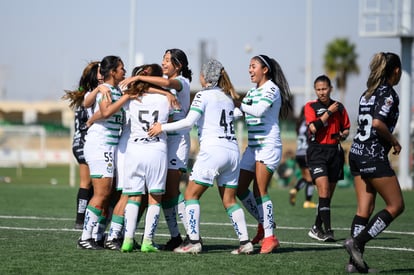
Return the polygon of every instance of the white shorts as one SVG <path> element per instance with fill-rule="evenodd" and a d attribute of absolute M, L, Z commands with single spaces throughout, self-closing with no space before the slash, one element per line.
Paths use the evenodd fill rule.
<path fill-rule="evenodd" d="M 215 178 L 219 187 L 237 188 L 240 169 L 240 154 L 238 150 L 231 150 L 218 146 L 209 146 L 208 150 L 200 148 L 189 179 L 205 186 L 213 186 Z"/>
<path fill-rule="evenodd" d="M 175 170 L 180 170 L 186 173 L 187 167 L 189 154 L 191 142 L 190 144 L 190 137 L 189 133 L 181 135 L 168 135 L 167 141 L 168 147 L 168 169 Z"/>
<path fill-rule="evenodd" d="M 86 141 L 84 149 L 85 158 L 90 170 L 90 174 L 91 178 L 113 178 L 115 173 L 115 151 L 117 147 L 116 145 L 111 145 L 95 143 L 92 139 Z"/>
<path fill-rule="evenodd" d="M 118 190 L 122 190 L 123 188 L 124 176 L 124 168 L 123 170 L 125 159 L 125 155 L 129 137 L 129 132 L 125 132 L 125 134 L 121 134 L 121 136 L 115 153 L 116 173 L 116 189 Z"/>
<path fill-rule="evenodd" d="M 243 154 L 242 159 L 240 164 L 240 168 L 251 172 L 255 172 L 255 168 L 256 162 L 260 162 L 266 165 L 267 169 L 273 173 L 279 164 L 281 160 L 282 151 L 282 147 L 250 147 L 248 146 Z"/>
<path fill-rule="evenodd" d="M 124 166 L 124 175 L 123 194 L 130 195 L 140 195 L 148 193 L 157 194 L 164 194 L 165 190 L 167 171 L 167 148 L 165 143 L 161 144 L 160 142 L 154 143 L 143 143 L 131 141 L 128 143 L 127 150 L 125 154 L 125 158 L 127 161 Z"/>

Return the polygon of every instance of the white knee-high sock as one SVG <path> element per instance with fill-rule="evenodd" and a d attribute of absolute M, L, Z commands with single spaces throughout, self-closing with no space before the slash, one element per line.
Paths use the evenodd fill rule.
<path fill-rule="evenodd" d="M 128 200 L 128 202 L 125 208 L 124 221 L 124 230 L 125 228 L 124 237 L 126 238 L 133 239 L 135 234 L 137 223 L 138 214 L 140 205 L 140 203 L 136 201 L 130 200 Z"/>
<path fill-rule="evenodd" d="M 249 240 L 246 222 L 244 212 L 238 203 L 235 204 L 226 209 L 226 211 L 230 219 L 237 236 L 238 237 L 240 242 L 247 241 Z"/>
<path fill-rule="evenodd" d="M 102 210 L 100 210 L 94 207 L 88 205 L 86 210 L 85 213 L 85 217 L 83 230 L 81 238 L 82 240 L 86 240 L 92 238 L 92 233 L 95 226 L 98 226 L 98 220 L 102 213 Z"/>
<path fill-rule="evenodd" d="M 184 197 L 182 193 L 181 192 L 178 199 L 177 210 L 176 209 L 178 216 L 180 219 L 184 227 L 185 231 L 187 231 L 187 226 L 185 214 L 185 202 Z"/>
<path fill-rule="evenodd" d="M 261 219 L 260 220 L 260 215 L 257 202 L 253 194 L 250 190 L 247 190 L 247 191 L 243 196 L 239 197 L 239 198 L 243 205 L 250 214 L 260 223 Z"/>
<path fill-rule="evenodd" d="M 275 226 L 273 214 L 273 204 L 268 195 L 261 197 L 261 211 L 263 214 L 263 220 L 264 236 L 265 238 L 274 235 L 274 228 Z"/>
<path fill-rule="evenodd" d="M 199 200 L 188 200 L 184 203 L 186 203 L 186 210 L 185 215 L 187 223 L 187 235 L 189 236 L 190 240 L 197 241 L 200 239 L 199 225 L 200 213 L 200 207 Z"/>
<path fill-rule="evenodd" d="M 161 208 L 160 204 L 150 204 L 147 210 L 145 222 L 144 239 L 149 240 L 153 240 L 155 233 L 156 230 L 158 225 Z"/>

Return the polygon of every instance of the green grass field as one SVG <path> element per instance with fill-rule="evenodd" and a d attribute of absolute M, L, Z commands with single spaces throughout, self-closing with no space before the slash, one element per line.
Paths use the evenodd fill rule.
<path fill-rule="evenodd" d="M 336 243 L 321 243 L 308 238 L 307 233 L 314 220 L 315 209 L 302 209 L 304 195 L 302 190 L 298 194 L 297 205 L 293 207 L 288 202 L 288 189 L 281 189 L 275 183 L 270 194 L 275 207 L 276 233 L 282 245 L 275 253 L 267 255 L 231 255 L 230 251 L 239 245 L 232 227 L 220 201 L 216 187 L 210 189 L 201 199 L 201 233 L 204 242 L 203 253 L 196 255 L 183 255 L 170 252 L 163 252 L 148 254 L 137 252 L 127 254 L 115 251 L 88 251 L 77 249 L 76 243 L 82 232 L 73 229 L 75 213 L 75 203 L 77 188 L 69 187 L 68 180 L 69 167 L 50 167 L 46 169 L 22 169 L 20 178 L 16 176 L 16 169 L 0 169 L 0 176 L 9 175 L 12 179 L 11 183 L 0 182 L 0 274 L 345 274 L 344 266 L 349 258 L 341 245 L 349 233 L 349 228 L 356 206 L 353 188 L 337 188 L 332 204 L 332 224 L 335 231 Z M 384 232 L 378 238 L 368 243 L 365 254 L 365 259 L 370 265 L 385 274 L 414 274 L 414 192 L 404 192 L 406 211 Z M 155 238 L 155 243 L 164 244 L 168 239 L 168 231 L 162 216 Z M 253 219 L 245 211 L 251 238 L 255 235 L 256 225 Z M 137 240 L 140 240 L 143 229 L 142 222 L 137 229 Z M 383 201 L 378 197 L 377 210 L 383 207 Z"/>

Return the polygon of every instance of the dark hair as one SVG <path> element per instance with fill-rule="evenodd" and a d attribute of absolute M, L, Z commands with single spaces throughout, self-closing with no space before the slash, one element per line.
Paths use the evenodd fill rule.
<path fill-rule="evenodd" d="M 100 71 L 101 75 L 105 78 L 103 79 L 106 80 L 109 78 L 111 70 L 116 70 L 116 69 L 121 61 L 122 64 L 122 61 L 120 57 L 116 56 L 107 56 L 103 58 L 100 64 Z"/>
<path fill-rule="evenodd" d="M 315 84 L 318 82 L 326 82 L 330 88 L 331 86 L 332 88 L 331 81 L 328 76 L 324 75 L 321 75 L 317 77 L 314 82 L 314 86 L 315 88 Z"/>
<path fill-rule="evenodd" d="M 286 118 L 293 109 L 292 104 L 292 95 L 287 81 L 284 75 L 282 68 L 276 60 L 265 55 L 259 55 L 252 58 L 258 61 L 262 66 L 268 68 L 268 72 L 266 73 L 266 77 L 274 82 L 278 87 L 280 91 L 282 101 L 281 108 L 279 115 L 280 118 Z"/>
<path fill-rule="evenodd" d="M 97 87 L 99 83 L 98 77 L 97 76 L 100 63 L 101 62 L 95 61 L 89 63 L 84 69 L 81 77 L 79 81 L 79 85 L 77 90 L 73 91 L 65 90 L 65 95 L 61 98 L 70 101 L 69 107 L 73 109 L 78 107 L 82 105 L 86 92 L 91 91 Z"/>
<path fill-rule="evenodd" d="M 161 66 L 155 63 L 151 64 L 147 64 L 136 67 L 133 70 L 133 75 L 142 75 L 157 76 L 162 77 L 163 73 Z M 125 91 L 125 93 L 130 94 L 138 94 L 140 95 L 146 91 L 151 87 L 152 87 L 160 89 L 163 89 L 159 87 L 150 83 L 141 81 L 136 81 L 131 84 L 129 88 Z"/>
<path fill-rule="evenodd" d="M 188 60 L 186 55 L 183 51 L 179 49 L 174 48 L 172 49 L 167 49 L 164 54 L 169 53 L 170 53 L 171 57 L 171 61 L 175 67 L 181 67 L 181 71 L 180 69 L 181 74 L 191 82 L 192 80 L 192 72 L 188 67 Z"/>
<path fill-rule="evenodd" d="M 374 92 L 378 87 L 378 86 L 387 82 L 389 78 L 393 75 L 394 70 L 397 68 L 401 68 L 401 61 L 398 55 L 394 53 L 389 52 L 385 53 L 380 51 L 379 53 L 375 54 L 372 59 L 370 63 L 370 69 L 371 71 L 367 81 L 367 89 L 365 92 L 365 96 L 368 100 Z"/>

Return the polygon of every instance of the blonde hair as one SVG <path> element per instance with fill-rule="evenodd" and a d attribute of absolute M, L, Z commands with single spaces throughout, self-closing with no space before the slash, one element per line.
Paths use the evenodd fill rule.
<path fill-rule="evenodd" d="M 223 68 L 221 71 L 221 75 L 218 81 L 218 86 L 222 89 L 225 94 L 229 95 L 234 99 L 236 100 L 240 98 L 240 95 L 236 92 L 228 74 L 227 73 Z"/>
<path fill-rule="evenodd" d="M 397 68 L 401 68 L 401 61 L 398 55 L 389 52 L 385 53 L 383 52 L 379 52 L 374 55 L 371 61 L 369 66 L 370 70 L 370 74 L 367 81 L 366 86 L 367 84 L 367 89 L 364 94 L 365 98 L 368 100 L 379 86 L 387 82 L 389 78 L 393 76 L 394 70 Z"/>

